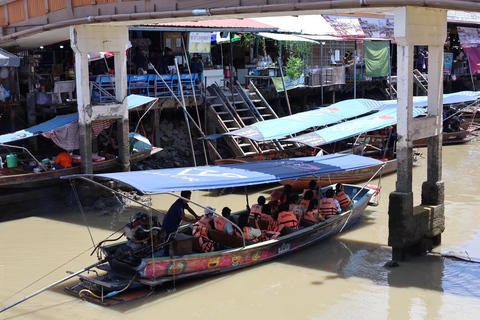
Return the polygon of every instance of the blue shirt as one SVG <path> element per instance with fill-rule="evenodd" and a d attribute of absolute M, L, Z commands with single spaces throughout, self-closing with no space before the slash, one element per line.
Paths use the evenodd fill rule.
<path fill-rule="evenodd" d="M 162 225 L 165 231 L 169 234 L 176 232 L 180 223 L 182 219 L 181 217 L 185 216 L 184 210 L 188 208 L 188 204 L 181 199 L 177 199 L 172 205 L 165 216 Z"/>

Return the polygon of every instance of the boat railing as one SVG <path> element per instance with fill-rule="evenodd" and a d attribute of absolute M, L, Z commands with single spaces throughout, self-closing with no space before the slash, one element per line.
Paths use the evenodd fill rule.
<path fill-rule="evenodd" d="M 48 171 L 48 170 L 43 163 L 36 158 L 27 148 L 20 146 L 11 145 L 5 144 L 0 144 L 0 146 L 4 147 L 8 150 L 10 148 L 20 149 L 23 151 L 27 152 L 38 165 L 40 168 L 46 171 Z"/>

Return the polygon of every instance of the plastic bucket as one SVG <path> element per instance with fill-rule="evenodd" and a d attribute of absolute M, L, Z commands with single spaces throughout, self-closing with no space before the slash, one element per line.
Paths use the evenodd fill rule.
<path fill-rule="evenodd" d="M 6 161 L 8 169 L 9 168 L 17 167 L 18 164 L 16 155 L 12 154 L 10 154 L 6 156 Z"/>

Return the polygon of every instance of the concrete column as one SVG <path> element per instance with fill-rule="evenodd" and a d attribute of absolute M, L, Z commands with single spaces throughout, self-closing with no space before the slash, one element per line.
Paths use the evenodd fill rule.
<path fill-rule="evenodd" d="M 85 25 L 81 26 L 71 26 L 70 31 L 71 46 L 75 53 L 75 68 L 80 137 L 80 151 L 82 159 L 82 165 L 84 173 L 92 173 L 92 134 L 91 127 L 92 121 L 99 120 L 114 119 L 118 120 L 118 131 L 119 157 L 124 171 L 128 171 L 130 166 L 129 160 L 128 117 L 127 89 L 126 51 L 129 47 L 128 32 L 128 27 L 122 26 L 106 26 Z M 89 52 L 115 52 L 115 75 L 116 89 L 115 96 L 118 102 L 106 105 L 92 105 L 88 66 L 88 56 Z"/>
<path fill-rule="evenodd" d="M 444 187 L 441 181 L 441 161 L 443 85 L 443 44 L 446 38 L 446 10 L 431 9 L 416 7 L 396 7 L 395 12 L 395 38 L 397 42 L 398 76 L 398 118 L 397 131 L 398 137 L 397 146 L 398 174 L 396 186 L 396 191 L 391 193 L 389 199 L 389 236 L 388 243 L 392 248 L 392 260 L 404 260 L 408 249 L 416 248 L 420 251 L 424 251 L 439 243 L 444 229 L 443 200 Z M 413 119 L 413 66 L 414 46 L 429 47 L 429 74 L 428 113 L 426 117 L 419 119 Z M 412 191 L 413 147 L 413 140 L 428 138 L 428 179 L 422 186 L 422 205 L 413 207 L 414 199 Z"/>

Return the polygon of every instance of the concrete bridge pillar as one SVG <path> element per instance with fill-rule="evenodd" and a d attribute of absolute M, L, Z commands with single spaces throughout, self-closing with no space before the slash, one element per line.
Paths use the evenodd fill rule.
<path fill-rule="evenodd" d="M 442 144 L 443 66 L 443 45 L 446 39 L 447 21 L 447 11 L 443 10 L 418 7 L 397 7 L 394 12 L 395 16 L 395 37 L 398 48 L 398 118 L 397 133 L 398 137 L 397 146 L 398 172 L 396 186 L 396 190 L 389 195 L 389 236 L 388 243 L 392 248 L 392 260 L 405 260 L 408 249 L 418 249 L 423 252 L 440 243 L 441 234 L 444 230 L 444 184 L 441 180 Z M 413 75 L 414 49 L 415 45 L 429 50 L 428 83 L 428 114 L 425 118 L 413 119 Z M 413 140 L 428 138 L 427 180 L 422 185 L 421 205 L 414 207 L 412 187 L 413 152 Z"/>
<path fill-rule="evenodd" d="M 71 46 L 75 53 L 75 72 L 79 118 L 80 142 L 80 151 L 82 159 L 82 165 L 84 173 L 92 173 L 92 121 L 99 120 L 116 119 L 118 131 L 119 158 L 124 172 L 130 169 L 129 154 L 129 128 L 127 96 L 127 84 L 126 51 L 129 47 L 128 27 L 124 26 L 90 25 L 71 26 L 70 33 Z M 95 52 L 114 52 L 115 60 L 115 73 L 113 77 L 116 87 L 115 95 L 117 102 L 109 104 L 93 105 L 91 101 L 91 91 L 89 79 L 88 60 L 88 53 Z"/>

